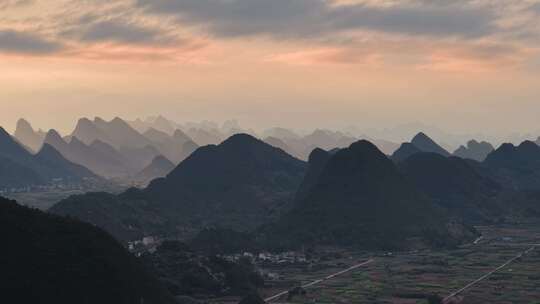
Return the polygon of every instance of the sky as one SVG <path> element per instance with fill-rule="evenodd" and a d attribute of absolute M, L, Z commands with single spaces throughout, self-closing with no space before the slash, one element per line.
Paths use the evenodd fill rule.
<path fill-rule="evenodd" d="M 71 131 L 79 117 L 124 117 L 129 119 L 161 114 L 176 121 L 225 120 L 236 119 L 247 127 L 258 129 L 276 126 L 304 129 L 317 128 L 390 128 L 404 123 L 417 122 L 436 126 L 450 132 L 500 134 L 540 131 L 540 0 L 190 0 L 0 0 L 0 124 L 11 131 L 19 117 L 27 118 L 37 127 Z"/>

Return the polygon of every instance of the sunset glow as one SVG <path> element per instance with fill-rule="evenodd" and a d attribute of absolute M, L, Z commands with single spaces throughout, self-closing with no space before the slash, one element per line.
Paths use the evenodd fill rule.
<path fill-rule="evenodd" d="M 351 125 L 368 128 L 412 122 L 421 122 L 460 132 L 473 128 L 489 133 L 504 132 L 504 127 L 497 122 L 504 118 L 522 132 L 534 131 L 540 108 L 537 97 L 540 80 L 539 36 L 540 32 L 540 3 L 536 1 L 482 0 L 461 1 L 387 0 L 332 1 L 318 0 L 238 0 L 230 1 L 204 0 L 150 1 L 144 0 L 88 1 L 0 0 L 0 102 L 3 108 L 0 118 L 9 129 L 20 115 L 31 119 L 39 126 L 53 126 L 62 130 L 71 130 L 76 116 L 133 117 L 149 114 L 168 113 L 177 120 L 225 120 L 233 117 L 255 128 L 283 125 L 298 128 L 324 124 L 329 127 L 343 127 Z M 43 105 L 58 114 L 54 118 L 42 116 Z M 304 110 L 307 114 L 299 121 L 295 113 Z M 265 109 L 264 115 L 255 110 Z"/>

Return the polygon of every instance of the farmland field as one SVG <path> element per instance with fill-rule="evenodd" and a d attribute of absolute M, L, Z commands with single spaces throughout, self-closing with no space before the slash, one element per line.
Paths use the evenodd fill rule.
<path fill-rule="evenodd" d="M 492 303 L 540 303 L 540 247 L 534 248 L 533 244 L 540 244 L 540 229 L 538 225 L 523 226 L 477 227 L 484 236 L 475 244 L 468 244 L 456 249 L 441 251 L 389 252 L 370 253 L 366 252 L 327 253 L 318 257 L 317 262 L 292 265 L 265 265 L 265 270 L 279 274 L 279 279 L 267 282 L 266 286 L 261 292 L 264 297 L 269 297 L 282 291 L 320 279 L 356 264 L 373 258 L 373 263 L 329 280 L 324 281 L 294 296 L 284 295 L 272 303 L 391 303 L 401 304 L 416 303 L 439 303 L 449 295 L 497 268 L 528 249 L 532 250 L 455 297 L 447 299 L 445 303 L 465 303 L 469 304 Z M 230 299 L 220 299 L 213 303 L 227 303 Z"/>

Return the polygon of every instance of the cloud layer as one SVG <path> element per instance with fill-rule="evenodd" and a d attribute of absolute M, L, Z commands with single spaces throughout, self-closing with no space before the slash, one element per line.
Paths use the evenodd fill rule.
<path fill-rule="evenodd" d="M 62 44 L 41 37 L 32 33 L 20 32 L 12 30 L 0 30 L 0 51 L 11 53 L 33 54 L 38 55 L 49 54 L 57 52 L 63 49 Z"/>
<path fill-rule="evenodd" d="M 267 58 L 279 58 L 276 62 L 284 63 L 295 61 L 313 64 L 321 63 L 384 64 L 388 57 L 407 55 L 416 57 L 401 62 L 416 62 L 422 67 L 434 61 L 476 62 L 514 66 L 534 55 L 540 46 L 540 2 L 535 0 L 458 0 L 454 1 L 432 0 L 191 0 L 88 0 L 84 1 L 60 0 L 53 3 L 43 0 L 0 0 L 0 32 L 0 52 L 5 54 L 82 56 L 87 59 L 146 58 L 150 60 L 174 60 L 202 55 L 201 49 L 209 47 L 216 53 L 225 53 L 227 47 L 244 43 L 247 48 L 261 43 L 260 54 L 263 62 L 275 62 Z M 211 62 L 204 57 L 198 61 Z"/>
<path fill-rule="evenodd" d="M 477 37 L 492 33 L 495 29 L 493 22 L 496 18 L 489 8 L 467 5 L 425 5 L 406 3 L 387 6 L 378 6 L 363 4 L 336 5 L 324 0 L 235 0 L 231 1 L 213 0 L 137 0 L 137 4 L 150 12 L 167 15 L 175 15 L 181 23 L 201 25 L 217 36 L 234 37 L 252 35 L 265 35 L 276 37 L 312 38 L 344 31 L 368 30 L 416 35 L 439 36 Z"/>

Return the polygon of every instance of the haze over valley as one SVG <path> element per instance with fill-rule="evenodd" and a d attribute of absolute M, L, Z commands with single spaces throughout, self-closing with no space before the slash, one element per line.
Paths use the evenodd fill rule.
<path fill-rule="evenodd" d="M 291 266 L 315 263 L 331 250 L 352 258 L 362 251 L 371 256 L 390 251 L 403 252 L 410 250 L 451 252 L 475 246 L 486 237 L 480 227 L 535 226 L 540 215 L 537 199 L 540 186 L 540 148 L 536 142 L 525 141 L 517 146 L 508 143 L 497 146 L 472 139 L 449 151 L 421 131 L 405 143 L 357 137 L 348 132 L 319 129 L 303 134 L 289 129 L 276 127 L 259 133 L 242 127 L 234 120 L 220 125 L 208 121 L 183 124 L 158 116 L 129 121 L 118 117 L 111 120 L 80 118 L 71 134 L 61 134 L 55 130 L 35 130 L 29 120 L 19 119 L 13 136 L 2 129 L 0 141 L 2 162 L 0 182 L 2 195 L 17 199 L 20 204 L 41 209 L 63 221 L 59 216 L 73 218 L 104 230 L 140 260 L 156 273 L 143 275 L 132 284 L 146 284 L 141 295 L 126 292 L 130 297 L 152 299 L 158 303 L 185 301 L 213 297 L 217 302 L 223 296 L 254 301 L 271 295 L 273 284 L 281 284 L 276 274 L 268 267 L 281 259 L 280 252 L 288 252 Z M 209 276 L 225 275 L 225 281 L 198 281 L 190 273 L 201 263 L 209 263 L 205 268 Z M 39 211 L 24 210 L 6 201 L 5 208 L 35 217 L 37 221 L 47 221 Z M 443 301 L 443 296 L 431 291 L 414 297 Z M 244 272 L 245 277 L 228 278 L 229 272 Z M 303 291 L 298 300 L 318 295 Z M 185 263 L 181 271 L 170 263 Z M 34 291 L 50 288 L 39 283 Z M 388 300 L 401 296 L 387 293 Z M 288 298 L 296 298 L 290 290 Z"/>
<path fill-rule="evenodd" d="M 23 304 L 315 304 L 539 304 L 540 296 L 540 0 L 83 0 L 0 0 L 0 232 L 4 245 L 0 251 L 0 302 Z"/>

